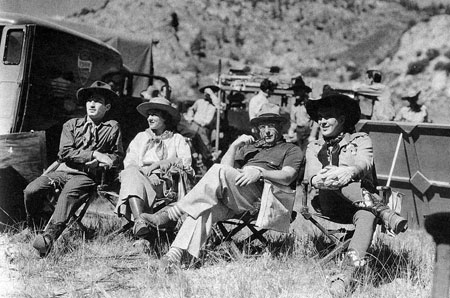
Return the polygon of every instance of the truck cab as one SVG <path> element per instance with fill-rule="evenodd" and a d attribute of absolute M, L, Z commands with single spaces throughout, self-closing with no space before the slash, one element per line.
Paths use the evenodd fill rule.
<path fill-rule="evenodd" d="M 53 23 L 20 14 L 0 12 L 0 181 L 0 208 L 8 212 L 7 216 L 0 212 L 0 222 L 6 222 L 10 219 L 19 217 L 14 215 L 17 208 L 13 208 L 10 204 L 18 204 L 23 201 L 23 188 L 32 180 L 39 176 L 47 166 L 57 158 L 61 130 L 64 123 L 71 118 L 85 116 L 85 104 L 76 101 L 76 91 L 80 88 L 90 86 L 94 81 L 101 80 L 107 72 L 124 71 L 122 56 L 116 49 L 92 37 Z"/>

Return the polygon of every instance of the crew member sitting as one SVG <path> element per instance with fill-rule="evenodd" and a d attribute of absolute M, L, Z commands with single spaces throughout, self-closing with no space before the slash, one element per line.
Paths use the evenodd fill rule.
<path fill-rule="evenodd" d="M 355 133 L 355 124 L 359 121 L 361 113 L 357 101 L 345 95 L 330 91 L 317 100 L 311 100 L 306 103 L 306 109 L 311 118 L 318 123 L 323 139 L 309 144 L 306 153 L 306 162 L 305 177 L 313 188 L 317 191 L 312 203 L 317 211 L 337 222 L 344 223 L 353 223 L 355 227 L 355 232 L 350 242 L 341 274 L 336 276 L 331 285 L 331 292 L 345 291 L 350 284 L 357 269 L 365 268 L 367 250 L 370 246 L 375 228 L 375 220 L 378 216 L 387 227 L 395 233 L 404 232 L 407 227 L 407 221 L 386 206 L 378 195 L 376 188 L 376 178 L 374 174 L 373 152 L 372 141 L 366 133 Z"/>
<path fill-rule="evenodd" d="M 58 157 L 59 164 L 56 170 L 41 176 L 30 183 L 24 191 L 24 197 L 27 214 L 27 220 L 29 227 L 34 226 L 35 214 L 38 213 L 44 202 L 44 198 L 50 194 L 54 193 L 56 189 L 62 189 L 50 222 L 41 235 L 37 235 L 32 245 L 42 255 L 46 255 L 51 249 L 54 243 L 64 230 L 68 221 L 85 201 L 101 180 L 101 173 L 98 167 L 109 168 L 118 168 L 124 156 L 120 126 L 115 120 L 104 121 L 104 117 L 114 100 L 118 99 L 117 94 L 111 90 L 110 85 L 96 80 L 90 87 L 79 89 L 77 95 L 78 101 L 85 102 L 87 117 L 70 119 L 63 126 L 60 142 Z"/>
<path fill-rule="evenodd" d="M 282 135 L 282 127 L 286 120 L 279 112 L 280 108 L 276 105 L 269 103 L 262 107 L 260 114 L 250 122 L 258 129 L 261 140 L 255 143 L 255 137 L 248 135 L 242 135 L 233 142 L 223 157 L 220 164 L 214 164 L 190 192 L 172 207 L 156 214 L 142 214 L 141 216 L 152 227 L 157 229 L 177 220 L 186 213 L 187 217 L 183 223 L 169 251 L 161 260 L 161 266 L 167 269 L 179 265 L 183 251 L 188 251 L 193 257 L 198 257 L 201 249 L 211 232 L 213 224 L 249 210 L 254 211 L 260 203 L 264 183 L 263 179 L 275 184 L 294 188 L 296 179 L 303 159 L 303 154 L 298 146 L 284 141 Z"/>
<path fill-rule="evenodd" d="M 211 147 L 210 134 L 211 132 L 210 127 L 216 114 L 216 107 L 220 106 L 220 100 L 215 93 L 216 93 L 221 89 L 217 86 L 213 85 L 204 85 L 199 90 L 203 95 L 204 93 L 204 98 L 196 100 L 194 104 L 189 108 L 184 118 L 188 121 L 190 127 L 189 128 L 199 134 L 203 142 L 211 152 Z"/>

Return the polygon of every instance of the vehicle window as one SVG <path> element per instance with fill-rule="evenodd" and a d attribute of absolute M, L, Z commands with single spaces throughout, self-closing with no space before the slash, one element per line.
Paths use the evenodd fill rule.
<path fill-rule="evenodd" d="M 1 40 L 4 26 L 0 26 L 0 42 Z"/>
<path fill-rule="evenodd" d="M 6 41 L 5 53 L 3 59 L 4 64 L 11 65 L 17 65 L 20 63 L 22 51 L 22 46 L 23 42 L 24 34 L 23 30 L 9 30 L 7 34 Z"/>

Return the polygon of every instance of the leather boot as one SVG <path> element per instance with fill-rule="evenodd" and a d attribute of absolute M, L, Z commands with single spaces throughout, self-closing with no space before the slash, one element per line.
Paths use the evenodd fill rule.
<path fill-rule="evenodd" d="M 391 231 L 395 234 L 406 231 L 408 227 L 406 219 L 396 213 L 383 203 L 381 198 L 376 194 L 365 191 L 363 193 L 364 201 L 355 202 L 354 205 L 358 207 L 369 211 L 381 219 L 386 228 Z"/>
<path fill-rule="evenodd" d="M 50 223 L 46 230 L 44 230 L 44 233 L 37 236 L 36 237 L 33 243 L 33 247 L 38 251 L 41 257 L 44 257 L 48 255 L 52 248 L 54 243 L 62 233 L 67 225 L 64 223 Z"/>
<path fill-rule="evenodd" d="M 144 238 L 150 234 L 150 231 L 146 223 L 140 216 L 143 212 L 145 207 L 145 202 L 141 199 L 137 197 L 130 197 L 128 201 L 131 210 L 134 218 L 133 235 L 140 238 Z"/>

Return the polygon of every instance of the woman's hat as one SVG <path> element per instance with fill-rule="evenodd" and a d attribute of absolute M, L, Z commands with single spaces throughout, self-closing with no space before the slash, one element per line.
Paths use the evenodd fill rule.
<path fill-rule="evenodd" d="M 308 86 L 306 85 L 301 76 L 299 76 L 293 79 L 293 85 L 288 88 L 288 90 L 303 90 L 307 92 L 308 93 L 309 93 L 313 90 Z"/>
<path fill-rule="evenodd" d="M 200 83 L 199 85 L 202 86 L 199 89 L 200 92 L 203 93 L 204 93 L 205 89 L 209 88 L 215 93 L 219 91 L 220 89 L 221 88 L 214 84 L 211 84 L 212 80 L 208 79 L 203 79 Z"/>
<path fill-rule="evenodd" d="M 100 81 L 95 81 L 90 87 L 82 88 L 79 89 L 76 94 L 77 98 L 79 102 L 84 102 L 92 96 L 92 95 L 97 94 L 104 96 L 107 100 L 113 101 L 119 98 L 119 97 L 112 89 L 110 85 L 104 82 Z"/>
<path fill-rule="evenodd" d="M 145 117 L 148 117 L 149 111 L 152 110 L 161 110 L 167 112 L 177 124 L 180 120 L 180 115 L 178 111 L 173 107 L 171 105 L 170 101 L 163 97 L 155 97 L 153 98 L 152 98 L 147 102 L 142 103 L 138 105 L 136 109 L 139 113 Z"/>
<path fill-rule="evenodd" d="M 410 92 L 405 96 L 404 96 L 400 99 L 405 100 L 407 100 L 411 102 L 411 101 L 416 102 L 418 101 L 420 93 L 422 92 L 420 91 L 417 92 L 413 91 L 415 92 Z"/>
<path fill-rule="evenodd" d="M 320 106 L 327 107 L 337 107 L 343 111 L 348 127 L 353 127 L 360 119 L 361 115 L 361 111 L 359 105 L 357 101 L 343 94 L 330 90 L 326 88 L 319 99 L 314 100 L 312 99 L 307 101 L 305 105 L 308 114 L 313 121 L 318 121 L 318 110 Z"/>
<path fill-rule="evenodd" d="M 262 122 L 279 122 L 283 124 L 289 121 L 288 120 L 288 119 L 280 115 L 280 108 L 278 105 L 271 103 L 267 103 L 262 106 L 260 111 L 256 117 L 250 120 L 251 125 L 256 126 L 257 126 Z"/>

